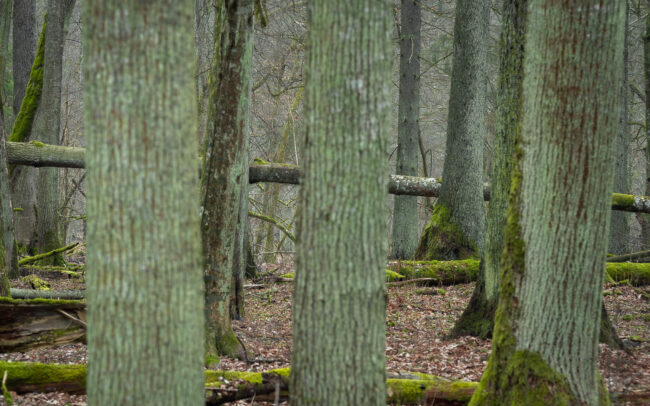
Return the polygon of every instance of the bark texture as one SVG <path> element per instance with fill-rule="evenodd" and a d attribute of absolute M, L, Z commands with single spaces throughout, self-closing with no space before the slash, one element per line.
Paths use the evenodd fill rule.
<path fill-rule="evenodd" d="M 523 66 L 526 22 L 527 0 L 504 0 L 502 11 L 502 27 L 500 49 L 499 89 L 497 105 L 497 123 L 494 144 L 492 173 L 491 177 L 490 200 L 487 217 L 486 243 L 480 267 L 477 284 L 467 307 L 454 326 L 453 335 L 472 335 L 484 338 L 491 337 L 498 295 L 501 255 L 503 251 L 508 202 L 510 190 L 515 141 L 519 135 L 522 97 Z"/>
<path fill-rule="evenodd" d="M 192 2 L 172 0 L 150 2 L 109 0 L 83 1 L 83 30 L 85 130 L 88 144 L 88 263 L 87 285 L 88 311 L 88 403 L 98 405 L 198 405 L 204 402 L 203 291 L 197 197 L 199 193 L 195 162 L 198 149 L 195 135 L 197 119 L 195 95 Z"/>
<path fill-rule="evenodd" d="M 603 4 L 599 1 L 551 2 L 531 0 L 524 67 L 524 94 L 521 141 L 516 148 L 517 167 L 513 179 L 507 226 L 502 278 L 495 324 L 492 353 L 479 387 L 473 396 L 471 404 L 577 404 L 596 405 L 608 403 L 605 387 L 597 372 L 597 344 L 601 318 L 603 265 L 607 241 L 601 237 L 608 234 L 609 213 L 608 208 L 613 176 L 614 138 L 610 135 L 617 129 L 619 88 L 610 84 L 620 82 L 623 58 L 624 8 L 621 2 Z"/>
<path fill-rule="evenodd" d="M 239 230 L 239 223 L 242 207 L 247 201 L 248 169 L 247 151 L 250 83 L 252 48 L 253 0 L 228 1 L 217 7 L 217 24 L 215 30 L 215 60 L 211 69 L 209 103 L 201 184 L 201 223 L 203 244 L 204 262 L 206 329 L 206 353 L 210 364 L 218 354 L 235 355 L 241 353 L 242 348 L 232 329 L 230 321 L 230 303 L 235 255 L 239 256 L 243 235 Z"/>
<path fill-rule="evenodd" d="M 30 77 L 30 73 L 36 52 L 36 41 L 35 0 L 14 0 L 12 13 L 13 27 L 12 31 L 13 57 L 13 79 L 14 83 L 13 104 L 14 118 L 18 115 L 28 82 Z"/>
<path fill-rule="evenodd" d="M 646 195 L 650 194 L 650 12 L 646 17 L 646 30 L 643 38 L 644 42 L 644 67 L 645 89 L 645 117 L 646 153 L 646 182 L 645 191 Z M 650 241 L 650 216 L 641 216 L 641 222 L 642 231 L 641 235 L 643 243 L 647 245 Z M 647 6 L 650 11 L 650 0 L 647 0 Z"/>
<path fill-rule="evenodd" d="M 446 154 L 443 169 L 443 180 L 440 196 L 432 217 L 422 236 L 415 254 L 415 259 L 463 259 L 467 257 L 464 253 L 469 253 L 473 251 L 475 255 L 483 249 L 485 226 L 485 206 L 481 197 L 483 189 L 483 152 L 485 131 L 487 46 L 489 3 L 481 0 L 459 0 L 456 4 L 456 12 L 454 28 L 454 49 L 447 129 Z"/>
<path fill-rule="evenodd" d="M 630 137 L 628 129 L 628 93 L 629 89 L 628 76 L 628 34 L 629 6 L 626 1 L 626 26 L 624 44 L 624 52 L 623 73 L 620 81 L 619 118 L 618 126 L 616 134 L 616 154 L 614 163 L 613 192 L 625 194 L 629 194 L 629 176 L 628 161 Z M 616 212 L 612 213 L 609 239 L 608 252 L 617 255 L 621 255 L 628 252 L 629 238 L 630 240 L 629 214 Z"/>
<path fill-rule="evenodd" d="M 303 147 L 304 171 L 300 193 L 301 207 L 299 211 L 293 313 L 294 321 L 290 404 L 298 405 L 385 405 L 385 324 L 384 263 L 387 252 L 386 194 L 388 169 L 385 157 L 390 125 L 390 74 L 391 0 L 322 0 L 309 3 L 310 47 L 307 58 L 305 95 L 306 135 Z"/>
<path fill-rule="evenodd" d="M 413 0 L 401 0 L 401 9 L 400 61 L 398 127 L 398 142 L 396 164 L 396 175 L 418 176 L 418 155 L 420 83 L 420 65 L 419 61 L 421 44 L 420 36 L 421 22 L 421 5 L 419 1 Z M 414 254 L 418 244 L 418 214 L 417 197 L 404 195 L 394 197 L 392 232 L 390 258 L 399 259 L 410 259 Z"/>

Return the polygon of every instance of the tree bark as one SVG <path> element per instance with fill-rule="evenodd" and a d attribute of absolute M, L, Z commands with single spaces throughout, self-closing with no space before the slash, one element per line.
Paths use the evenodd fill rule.
<path fill-rule="evenodd" d="M 618 126 L 616 134 L 616 150 L 614 172 L 614 186 L 613 191 L 616 193 L 629 194 L 629 178 L 628 159 L 630 138 L 628 128 L 628 93 L 629 89 L 628 76 L 628 40 L 629 6 L 626 0 L 626 13 L 625 32 L 623 56 L 623 74 L 620 81 L 620 94 L 619 117 Z M 630 214 L 617 212 L 612 214 L 609 238 L 608 252 L 616 255 L 620 255 L 628 252 L 628 248 L 630 237 L 630 231 L 629 224 Z"/>
<path fill-rule="evenodd" d="M 30 76 L 32 64 L 35 58 L 37 39 L 35 29 L 36 29 L 35 10 L 35 0 L 14 0 L 13 9 L 12 13 L 13 27 L 12 33 L 13 39 L 13 60 L 12 64 L 13 70 L 14 91 L 13 96 L 13 108 L 14 118 L 19 113 L 25 92 Z"/>
<path fill-rule="evenodd" d="M 414 257 L 418 259 L 462 259 L 477 255 L 484 249 L 485 208 L 481 193 L 483 189 L 483 153 L 485 133 L 487 42 L 488 33 L 489 3 L 481 0 L 459 0 L 456 4 L 456 13 L 454 27 L 454 49 L 447 129 L 446 154 L 444 162 L 442 188 L 430 222 L 422 235 Z"/>
<path fill-rule="evenodd" d="M 418 156 L 420 80 L 420 65 L 419 61 L 421 44 L 420 36 L 421 22 L 421 5 L 419 1 L 413 0 L 401 0 L 401 19 L 399 84 L 398 141 L 396 163 L 396 174 L 412 176 L 418 176 Z M 394 199 L 391 241 L 389 258 L 398 259 L 412 259 L 418 244 L 418 198 L 413 196 L 398 195 Z"/>
<path fill-rule="evenodd" d="M 455 324 L 452 334 L 456 336 L 471 335 L 486 338 L 491 336 L 494 322 L 494 314 L 497 305 L 501 256 L 503 251 L 508 202 L 510 189 L 515 141 L 519 135 L 522 94 L 523 67 L 527 4 L 527 0 L 503 0 L 500 54 L 499 89 L 497 107 L 497 124 L 494 145 L 490 195 L 490 201 L 487 217 L 486 244 L 482 259 L 477 283 L 469 304 Z"/>
<path fill-rule="evenodd" d="M 216 19 L 222 23 L 215 29 L 215 60 L 212 67 L 207 132 L 203 149 L 204 155 L 201 184 L 201 218 L 203 253 L 205 258 L 204 273 L 206 288 L 205 302 L 206 312 L 206 353 L 210 364 L 219 355 L 240 355 L 243 349 L 232 329 L 230 321 L 230 303 L 235 255 L 239 256 L 243 235 L 238 225 L 241 213 L 247 202 L 248 170 L 247 146 L 248 142 L 249 104 L 253 24 L 253 0 L 240 0 L 218 5 Z"/>
<path fill-rule="evenodd" d="M 195 136 L 197 121 L 191 0 L 165 0 L 150 2 L 107 0 L 87 0 L 82 2 L 83 38 L 84 126 L 88 148 L 87 196 L 88 228 L 87 273 L 88 325 L 88 403 L 98 405 L 196 405 L 204 402 L 204 309 L 201 261 L 200 225 L 196 209 L 199 192 L 196 170 L 197 141 Z"/>
<path fill-rule="evenodd" d="M 385 405 L 385 299 L 384 288 L 387 226 L 385 195 L 387 187 L 388 167 L 385 157 L 390 129 L 391 11 L 392 2 L 387 0 L 330 0 L 309 2 L 310 48 L 307 55 L 305 95 L 306 138 L 303 147 L 304 165 L 298 219 L 298 244 L 296 254 L 296 276 L 293 305 L 293 331 L 291 389 L 290 405 Z"/>
<path fill-rule="evenodd" d="M 646 154 L 646 178 L 645 193 L 650 195 L 650 12 L 646 17 L 646 29 L 644 37 L 643 35 L 644 53 L 644 68 L 645 90 L 645 116 Z M 650 216 L 646 216 L 641 217 L 645 220 L 640 222 L 642 229 L 641 236 L 642 242 L 646 245 L 650 243 Z M 647 7 L 650 11 L 650 0 L 647 0 Z"/>
<path fill-rule="evenodd" d="M 553 2 L 530 0 L 524 69 L 521 139 L 516 146 L 516 163 L 512 186 L 502 265 L 503 269 L 491 356 L 478 388 L 469 404 L 500 405 L 524 401 L 528 404 L 576 404 L 595 405 L 608 404 L 606 390 L 597 370 L 598 340 L 601 316 L 603 275 L 601 271 L 606 251 L 609 217 L 608 208 L 613 176 L 614 138 L 610 135 L 617 129 L 620 88 L 610 83 L 621 83 L 625 10 L 621 2 L 603 4 L 599 1 Z"/>
<path fill-rule="evenodd" d="M 43 81 L 41 100 L 35 119 L 32 139 L 48 144 L 55 145 L 59 144 L 61 93 L 64 38 L 64 23 L 71 13 L 74 5 L 74 0 L 48 0 L 47 7 L 47 15 L 48 23 L 45 30 L 45 39 Z M 59 203 L 59 172 L 57 168 L 39 168 L 36 183 L 36 195 L 37 205 L 36 228 L 37 250 L 42 253 L 50 251 L 61 246 L 60 236 Z M 54 255 L 43 260 L 43 265 L 64 265 L 63 255 Z"/>

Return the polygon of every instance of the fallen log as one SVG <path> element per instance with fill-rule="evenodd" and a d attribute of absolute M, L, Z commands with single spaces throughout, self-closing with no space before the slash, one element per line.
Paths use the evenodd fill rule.
<path fill-rule="evenodd" d="M 48 252 L 40 254 L 34 256 L 26 257 L 18 261 L 18 265 L 21 266 L 31 263 L 35 262 L 44 258 L 63 252 L 67 251 L 77 246 L 79 244 L 78 242 L 62 247 L 58 248 Z"/>
<path fill-rule="evenodd" d="M 7 142 L 7 158 L 9 164 L 20 165 L 66 167 L 81 168 L 85 167 L 85 161 L 83 156 L 86 151 L 82 148 L 55 146 L 38 143 L 23 143 Z M 249 173 L 249 183 L 268 182 L 291 184 L 300 184 L 300 168 L 294 165 L 278 163 L 270 163 L 261 160 L 257 160 L 250 164 Z M 441 185 L 440 179 L 413 177 L 401 175 L 390 175 L 388 193 L 400 195 L 409 195 L 429 197 L 439 197 Z M 650 213 L 650 197 L 619 194 L 612 194 L 612 209 L 621 211 Z M 489 187 L 485 187 L 483 194 L 485 200 L 489 200 L 490 193 Z"/>
<path fill-rule="evenodd" d="M 23 300 L 0 297 L 0 353 L 23 351 L 36 348 L 61 345 L 85 339 L 85 303 L 80 301 L 43 299 Z"/>
<path fill-rule="evenodd" d="M 11 288 L 10 293 L 12 298 L 17 299 L 46 299 L 69 300 L 82 300 L 85 296 L 85 290 L 64 290 L 60 291 L 46 290 L 23 289 Z"/>
<path fill-rule="evenodd" d="M 649 258 L 650 256 L 650 250 L 645 250 L 647 251 L 643 251 L 632 253 L 616 256 L 608 257 L 605 262 L 625 262 L 637 259 L 642 259 Z"/>
<path fill-rule="evenodd" d="M 429 279 L 436 285 L 448 285 L 452 284 L 473 282 L 477 279 L 479 267 L 479 260 L 468 259 L 459 261 L 406 261 L 390 262 L 387 269 L 404 277 L 398 278 L 393 277 L 392 280 L 424 279 Z M 650 285 L 650 263 L 615 263 L 607 262 L 606 267 L 607 273 L 612 280 L 616 282 L 627 280 L 631 285 L 636 286 Z"/>
<path fill-rule="evenodd" d="M 12 362 L 0 361 L 0 375 L 7 371 L 6 388 L 17 393 L 34 392 L 53 392 L 85 393 L 86 383 L 86 365 L 47 364 L 27 362 Z M 435 398 L 436 404 L 467 404 L 476 386 L 476 382 L 454 381 L 430 375 L 415 373 L 399 374 L 405 378 L 387 378 L 387 401 L 392 404 L 421 404 L 426 397 Z M 237 392 L 221 392 L 209 398 L 210 405 L 223 404 L 226 398 L 234 400 L 255 396 L 260 401 L 263 395 L 275 392 L 279 383 L 281 394 L 286 397 L 287 380 L 289 375 L 289 368 L 258 372 L 221 371 L 207 370 L 205 374 L 206 378 L 206 389 L 213 391 L 226 381 L 230 382 L 240 380 L 245 382 L 236 386 Z"/>

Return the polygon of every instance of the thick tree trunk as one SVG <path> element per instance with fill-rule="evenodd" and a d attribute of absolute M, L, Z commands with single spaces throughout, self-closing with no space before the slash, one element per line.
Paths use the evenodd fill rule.
<path fill-rule="evenodd" d="M 30 77 L 30 73 L 36 52 L 36 46 L 37 40 L 35 31 L 36 27 L 35 12 L 35 0 L 21 0 L 17 1 L 13 0 L 13 28 L 12 32 L 13 42 L 13 80 L 14 84 L 13 101 L 13 108 L 14 118 L 18 115 L 28 82 Z"/>
<path fill-rule="evenodd" d="M 484 248 L 485 216 L 485 208 L 481 193 L 483 189 L 483 154 L 485 131 L 487 45 L 489 9 L 489 2 L 478 0 L 459 0 L 456 4 L 456 12 L 454 28 L 454 49 L 447 130 L 446 153 L 443 170 L 443 180 L 440 196 L 429 224 L 425 229 L 415 254 L 415 259 L 462 259 L 477 255 Z"/>
<path fill-rule="evenodd" d="M 41 99 L 35 120 L 32 138 L 46 144 L 59 145 L 63 48 L 65 40 L 64 33 L 65 20 L 69 17 L 74 5 L 74 0 L 48 0 L 47 7 L 47 18 L 48 22 L 45 32 L 45 38 L 43 84 Z M 37 248 L 38 252 L 47 252 L 56 248 L 60 247 L 59 212 L 59 170 L 55 168 L 39 168 L 36 183 L 37 214 L 36 218 Z M 43 260 L 45 265 L 63 265 L 64 261 L 61 255 L 55 255 Z"/>
<path fill-rule="evenodd" d="M 644 67 L 645 89 L 645 115 L 646 155 L 646 178 L 645 193 L 650 195 L 650 13 L 648 13 L 646 17 L 646 30 L 643 38 L 644 48 Z M 641 217 L 645 220 L 640 222 L 642 228 L 641 237 L 643 244 L 647 245 L 650 244 L 650 216 L 646 216 Z M 647 0 L 647 7 L 650 11 L 650 0 Z"/>
<path fill-rule="evenodd" d="M 390 127 L 390 94 L 391 0 L 330 0 L 310 2 L 310 48 L 307 55 L 305 99 L 306 133 L 304 148 L 304 165 L 298 219 L 299 242 L 296 253 L 296 279 L 293 304 L 293 328 L 291 392 L 290 405 L 386 405 L 385 366 L 385 300 L 384 288 L 387 226 L 385 195 L 387 187 L 388 167 L 385 157 Z"/>
<path fill-rule="evenodd" d="M 621 80 L 620 89 L 619 121 L 616 136 L 616 150 L 614 172 L 614 184 L 613 191 L 616 193 L 629 194 L 629 178 L 628 159 L 630 138 L 628 128 L 628 93 L 629 89 L 628 76 L 628 40 L 629 8 L 628 2 L 626 0 L 626 27 L 625 31 L 623 73 Z M 620 255 L 628 252 L 628 248 L 630 236 L 630 230 L 628 222 L 630 218 L 630 214 L 617 212 L 612 214 L 609 238 L 608 252 L 613 254 Z"/>
<path fill-rule="evenodd" d="M 401 18 L 399 92 L 398 133 L 398 142 L 396 162 L 396 174 L 412 176 L 418 176 L 418 156 L 420 80 L 420 65 L 419 61 L 421 44 L 420 36 L 421 22 L 421 5 L 419 1 L 413 0 L 401 0 Z M 391 246 L 389 257 L 396 259 L 412 259 L 418 244 L 418 212 L 417 197 L 401 195 L 394 198 Z"/>
<path fill-rule="evenodd" d="M 215 33 L 215 61 L 212 67 L 207 130 L 204 147 L 204 157 L 201 184 L 201 219 L 203 250 L 205 260 L 204 277 L 206 285 L 205 305 L 206 309 L 206 353 L 210 364 L 219 354 L 228 355 L 240 354 L 243 349 L 232 329 L 230 321 L 230 303 L 235 255 L 239 255 L 243 234 L 238 226 L 240 214 L 248 193 L 241 191 L 247 187 L 248 163 L 247 149 L 248 140 L 249 103 L 253 25 L 253 0 L 240 0 L 218 6 L 216 18 L 223 24 L 217 26 Z"/>
<path fill-rule="evenodd" d="M 490 201 L 487 218 L 486 244 L 481 263 L 477 284 L 468 306 L 456 322 L 452 334 L 457 336 L 464 335 L 472 335 L 484 338 L 491 336 L 494 322 L 494 314 L 497 305 L 501 256 L 503 251 L 508 202 L 513 164 L 514 147 L 519 131 L 522 94 L 523 67 L 527 0 L 503 0 L 499 82 L 499 90 L 497 106 L 497 125 L 494 144 L 494 156 L 491 180 Z"/>
<path fill-rule="evenodd" d="M 527 31 L 521 140 L 516 148 L 516 165 L 511 192 L 501 286 L 495 324 L 492 353 L 480 384 L 470 404 L 500 405 L 523 401 L 528 404 L 608 404 L 605 387 L 597 372 L 598 339 L 602 301 L 602 270 L 607 241 L 601 237 L 608 234 L 609 206 L 613 172 L 614 139 L 611 135 L 617 127 L 620 88 L 610 83 L 619 83 L 622 72 L 624 24 L 624 7 L 620 1 L 604 4 L 595 0 L 550 3 L 542 0 L 531 0 Z"/>
<path fill-rule="evenodd" d="M 199 190 L 196 174 L 196 94 L 191 1 L 124 2 L 117 0 L 84 0 L 82 4 L 85 129 L 88 146 L 88 235 L 87 280 L 88 319 L 88 403 L 98 405 L 196 405 L 204 402 L 204 310 L 199 217 L 196 209 Z"/>

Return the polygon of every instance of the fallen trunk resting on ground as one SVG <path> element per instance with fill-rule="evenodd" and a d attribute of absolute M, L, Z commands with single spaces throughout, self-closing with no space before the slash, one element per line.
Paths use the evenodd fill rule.
<path fill-rule="evenodd" d="M 389 263 L 388 270 L 397 273 L 398 275 L 387 274 L 391 281 L 395 281 L 413 279 L 428 279 L 433 284 L 446 285 L 471 282 L 476 280 L 479 268 L 479 260 L 467 259 L 469 260 L 451 261 L 401 261 Z M 606 263 L 606 269 L 607 273 L 612 280 L 616 282 L 627 281 L 634 286 L 650 285 L 650 263 Z M 399 275 L 403 276 L 401 279 Z"/>
<path fill-rule="evenodd" d="M 0 361 L 0 375 L 7 371 L 7 388 L 18 393 L 56 391 L 74 393 L 84 393 L 86 384 L 86 365 L 45 364 L 26 362 L 12 362 Z M 388 374 L 387 384 L 388 402 L 396 404 L 421 404 L 426 399 L 435 399 L 437 404 L 467 404 L 477 384 L 476 382 L 454 381 L 430 375 L 410 373 L 396 375 Z M 206 388 L 214 393 L 208 404 L 223 404 L 226 399 L 236 400 L 254 396 L 260 401 L 259 395 L 275 393 L 276 381 L 286 396 L 286 385 L 289 369 L 285 368 L 262 373 L 229 371 L 206 371 Z M 238 386 L 236 392 L 217 389 L 226 381 L 232 382 L 237 380 L 246 381 Z"/>
<path fill-rule="evenodd" d="M 0 353 L 23 351 L 35 348 L 60 345 L 84 339 L 86 331 L 85 324 L 85 303 L 77 301 L 40 299 L 30 300 L 20 300 L 1 297 L 0 302 Z M 47 292 L 34 291 L 42 294 Z"/>
<path fill-rule="evenodd" d="M 634 260 L 650 258 L 650 250 L 645 250 L 647 251 L 643 251 L 632 253 L 616 256 L 608 257 L 605 262 L 624 262 Z"/>
<path fill-rule="evenodd" d="M 79 243 L 78 242 L 62 247 L 58 248 L 48 252 L 29 257 L 26 257 L 18 261 L 18 265 L 21 266 L 35 262 L 47 257 L 60 253 L 67 251 L 76 247 Z"/>
<path fill-rule="evenodd" d="M 7 159 L 9 164 L 20 165 L 85 168 L 84 149 L 71 147 L 55 146 L 35 142 L 29 143 L 23 143 L 7 142 Z M 249 183 L 270 182 L 289 184 L 300 184 L 300 168 L 294 165 L 271 163 L 257 160 L 250 164 L 249 175 Z M 437 197 L 440 191 L 441 181 L 433 178 L 425 178 L 400 175 L 390 175 L 388 192 L 392 194 Z M 650 197 L 619 194 L 612 194 L 612 209 L 621 211 L 650 213 Z M 487 186 L 484 190 L 484 199 L 489 200 L 489 189 Z"/>
<path fill-rule="evenodd" d="M 70 300 L 80 300 L 85 298 L 85 290 L 61 290 L 63 291 L 45 290 L 21 289 L 11 288 L 10 292 L 12 299 L 47 299 Z"/>

